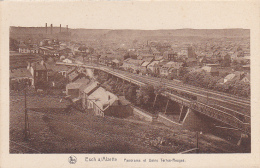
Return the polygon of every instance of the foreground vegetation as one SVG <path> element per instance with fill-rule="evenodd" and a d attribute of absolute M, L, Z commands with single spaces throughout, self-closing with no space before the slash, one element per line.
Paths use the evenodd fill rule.
<path fill-rule="evenodd" d="M 177 126 L 173 128 L 167 127 L 158 123 L 150 123 L 142 121 L 133 117 L 126 119 L 119 119 L 106 117 L 102 118 L 91 115 L 91 111 L 83 113 L 74 109 L 67 111 L 47 111 L 40 109 L 37 111 L 28 110 L 30 129 L 30 137 L 28 141 L 24 141 L 24 108 L 22 108 L 24 104 L 23 96 L 19 96 L 17 92 L 12 92 L 10 96 L 10 152 L 13 153 L 177 153 L 189 149 L 194 148 L 196 144 L 195 132 L 189 131 Z M 219 138 L 204 134 L 200 136 L 200 153 L 219 153 L 240 152 L 239 147 Z M 40 95 L 41 102 L 52 103 L 48 100 L 53 96 L 49 96 Z M 28 101 L 35 96 L 33 93 L 28 96 Z"/>

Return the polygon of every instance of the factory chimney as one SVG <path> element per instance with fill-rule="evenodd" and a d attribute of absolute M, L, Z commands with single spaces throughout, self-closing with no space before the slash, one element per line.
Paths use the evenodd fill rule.
<path fill-rule="evenodd" d="M 47 23 L 45 23 L 45 27 L 46 33 L 47 35 Z"/>
<path fill-rule="evenodd" d="M 68 32 L 68 25 L 66 25 L 67 27 L 67 34 Z"/>
<path fill-rule="evenodd" d="M 51 33 L 52 35 L 53 28 L 53 24 L 51 24 Z"/>
<path fill-rule="evenodd" d="M 61 23 L 60 25 L 60 34 L 61 32 Z"/>

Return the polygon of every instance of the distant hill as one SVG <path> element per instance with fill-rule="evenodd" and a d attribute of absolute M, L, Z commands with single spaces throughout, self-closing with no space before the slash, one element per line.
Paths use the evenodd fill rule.
<path fill-rule="evenodd" d="M 100 29 L 68 29 L 71 35 L 70 38 L 73 39 L 82 39 L 86 38 L 91 39 L 113 39 L 117 40 L 124 39 L 132 39 L 153 38 L 157 37 L 161 38 L 174 37 L 176 36 L 181 37 L 203 37 L 214 38 L 231 37 L 229 38 L 236 37 L 240 37 L 244 38 L 250 37 L 250 29 L 186 29 L 164 30 L 138 30 L 122 29 L 118 30 Z M 55 37 L 63 33 L 67 32 L 67 28 L 62 28 L 60 33 L 60 27 L 53 27 L 53 33 L 54 34 L 50 35 L 50 27 L 48 27 L 47 34 L 45 27 L 10 27 L 10 37 L 15 39 L 18 38 L 25 38 L 23 37 L 32 38 L 51 37 L 51 36 Z"/>

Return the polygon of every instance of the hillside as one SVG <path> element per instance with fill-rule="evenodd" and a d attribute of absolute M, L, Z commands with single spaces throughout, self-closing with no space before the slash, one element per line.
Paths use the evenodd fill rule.
<path fill-rule="evenodd" d="M 228 37 L 230 38 L 239 37 L 246 38 L 250 36 L 250 29 L 187 29 L 165 30 L 133 30 L 125 29 L 119 30 L 97 29 L 67 29 L 71 34 L 72 39 L 76 38 L 81 40 L 85 38 L 92 39 L 100 39 L 107 40 L 114 39 L 112 40 L 135 39 L 162 39 L 176 37 L 195 37 L 216 38 Z M 46 31 L 45 27 L 10 27 L 10 38 L 21 38 L 30 36 L 35 38 L 36 37 L 46 37 Z M 53 27 L 53 37 L 55 37 L 59 34 L 60 28 L 58 27 Z M 61 32 L 66 32 L 66 28 L 62 28 Z M 48 27 L 48 32 L 50 35 L 50 27 Z"/>
<path fill-rule="evenodd" d="M 38 108 L 36 111 L 28 110 L 30 129 L 30 141 L 23 141 L 24 121 L 24 101 L 23 96 L 15 92 L 10 92 L 10 153 L 178 153 L 195 147 L 196 143 L 195 132 L 189 131 L 182 128 L 177 125 L 171 128 L 158 123 L 149 123 L 136 118 L 121 119 L 109 117 L 99 117 L 91 115 L 91 111 L 84 113 L 78 111 L 72 108 L 68 111 L 50 110 L 47 108 Z M 240 152 L 241 148 L 225 140 L 211 135 L 201 134 L 199 144 L 201 153 L 235 153 Z M 37 95 L 32 89 L 27 97 L 27 106 L 32 107 L 40 103 L 36 100 L 41 100 L 40 104 L 53 107 L 55 103 L 60 102 L 60 98 L 55 96 L 45 95 Z"/>

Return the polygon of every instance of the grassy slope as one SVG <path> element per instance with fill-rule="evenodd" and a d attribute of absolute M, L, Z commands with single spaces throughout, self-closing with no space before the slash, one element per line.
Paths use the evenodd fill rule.
<path fill-rule="evenodd" d="M 180 127 L 169 128 L 161 124 L 153 124 L 138 120 L 134 118 L 130 119 L 121 119 L 105 117 L 105 118 L 96 117 L 91 115 L 74 110 L 66 112 L 53 112 L 43 111 L 39 112 L 29 111 L 30 132 L 31 132 L 30 140 L 27 142 L 23 142 L 24 116 L 23 108 L 24 104 L 23 100 L 18 100 L 23 97 L 20 96 L 11 96 L 16 94 L 11 94 L 10 111 L 10 153 L 38 153 L 35 151 L 25 147 L 21 147 L 21 144 L 36 150 L 42 153 L 177 153 L 195 147 L 195 133 L 185 130 Z M 240 152 L 238 147 L 216 137 L 204 135 L 200 135 L 200 151 L 203 153 L 207 153 Z M 42 101 L 49 102 L 47 97 L 42 97 Z M 20 145 L 14 144 L 15 143 L 19 143 Z M 18 101 L 12 102 L 17 99 Z"/>

